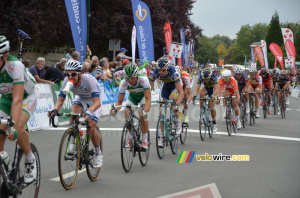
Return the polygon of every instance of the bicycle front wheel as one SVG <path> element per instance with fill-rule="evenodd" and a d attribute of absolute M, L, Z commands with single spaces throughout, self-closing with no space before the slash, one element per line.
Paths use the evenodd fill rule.
<path fill-rule="evenodd" d="M 231 137 L 232 132 L 233 128 L 232 130 L 233 127 L 231 117 L 231 111 L 226 109 L 227 113 L 226 111 L 226 124 L 229 137 L 230 135 Z"/>
<path fill-rule="evenodd" d="M 177 153 L 178 149 L 178 137 L 177 137 L 174 135 L 172 135 L 172 141 L 170 143 L 171 150 L 174 155 Z"/>
<path fill-rule="evenodd" d="M 205 121 L 204 120 L 204 114 L 202 113 L 200 113 L 199 126 L 200 137 L 202 141 L 204 141 L 206 137 L 206 133 L 207 133 L 205 125 L 206 125 Z M 203 124 L 203 129 L 202 127 Z"/>
<path fill-rule="evenodd" d="M 95 146 L 91 140 L 91 135 L 87 136 L 89 137 L 87 141 L 87 148 L 85 152 L 86 156 L 85 155 L 86 161 L 86 168 L 87 174 L 90 180 L 92 181 L 96 181 L 101 171 L 101 167 L 97 168 L 94 168 L 93 165 L 93 161 L 96 156 Z M 101 132 L 99 127 L 97 126 L 96 125 L 96 129 L 98 136 L 99 134 L 100 146 L 101 151 L 103 154 L 103 141 Z"/>
<path fill-rule="evenodd" d="M 187 124 L 186 123 L 182 123 L 182 130 L 180 136 L 180 140 L 181 144 L 184 144 L 186 140 L 187 134 Z"/>
<path fill-rule="evenodd" d="M 19 192 L 15 192 L 14 198 L 15 197 L 20 197 L 16 195 L 22 194 L 22 197 L 30 197 L 37 198 L 39 193 L 40 185 L 41 172 L 40 161 L 39 155 L 37 150 L 35 146 L 31 143 L 30 142 L 31 149 L 33 154 L 34 154 L 36 162 L 36 166 L 37 174 L 35 180 L 30 184 L 24 188 L 21 187 Z M 25 171 L 24 173 L 25 167 L 25 156 L 21 148 L 19 148 L 18 152 L 17 167 L 19 168 L 17 168 L 15 176 L 16 176 L 13 180 L 17 181 L 16 183 L 20 184 L 19 185 L 23 184 L 24 177 Z"/>
<path fill-rule="evenodd" d="M 158 156 L 161 160 L 165 156 L 166 142 L 167 141 L 165 136 L 165 132 L 163 130 L 168 127 L 165 127 L 164 124 L 164 120 L 160 115 L 159 117 L 156 130 L 156 148 Z"/>
<path fill-rule="evenodd" d="M 58 163 L 59 175 L 61 183 L 64 188 L 68 190 L 72 189 L 76 181 L 78 174 L 79 167 L 80 161 L 80 153 L 79 142 L 78 138 L 75 133 L 74 129 L 70 128 L 65 131 L 65 132 L 62 137 L 59 149 L 58 159 Z M 74 150 L 69 148 L 69 147 L 71 143 L 71 137 L 74 137 Z"/>
<path fill-rule="evenodd" d="M 208 128 L 208 133 L 210 138 L 213 138 L 212 123 L 213 122 L 209 120 L 208 123 L 207 130 Z"/>
<path fill-rule="evenodd" d="M 126 122 L 123 128 L 123 130 L 121 140 L 121 159 L 123 168 L 125 172 L 129 172 L 131 169 L 133 163 L 134 153 L 134 141 L 132 136 L 131 138 L 131 133 L 128 128 L 129 126 L 131 130 L 133 130 L 133 126 L 131 122 Z"/>
<path fill-rule="evenodd" d="M 144 151 L 145 150 L 140 150 L 139 153 L 139 159 L 142 166 L 146 166 L 147 163 L 149 158 L 150 150 L 150 144 L 151 146 L 150 139 L 150 133 L 148 129 L 148 136 L 147 140 L 148 144 L 148 149 Z M 142 144 L 142 137 L 139 143 Z"/>

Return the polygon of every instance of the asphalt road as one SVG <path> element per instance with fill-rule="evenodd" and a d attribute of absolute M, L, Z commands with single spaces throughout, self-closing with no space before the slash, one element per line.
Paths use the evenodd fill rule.
<path fill-rule="evenodd" d="M 212 139 L 208 138 L 204 141 L 200 140 L 198 129 L 198 122 L 199 106 L 189 106 L 190 124 L 186 144 L 180 145 L 177 155 L 172 154 L 170 148 L 167 148 L 166 156 L 162 160 L 158 158 L 155 147 L 155 131 L 151 131 L 151 150 L 148 164 L 144 168 L 140 164 L 137 156 L 130 173 L 125 173 L 121 164 L 120 150 L 121 130 L 124 124 L 123 113 L 119 113 L 116 119 L 109 116 L 102 117 L 99 122 L 102 131 L 104 143 L 104 163 L 100 176 L 97 181 L 91 183 L 85 172 L 80 173 L 73 189 L 66 191 L 61 185 L 59 180 L 54 181 L 58 176 L 58 154 L 59 144 L 64 130 L 43 130 L 30 133 L 30 140 L 37 146 L 41 160 L 42 177 L 39 197 L 45 198 L 62 197 L 120 197 L 124 198 L 141 197 L 158 197 L 192 189 L 207 185 L 208 189 L 196 192 L 197 196 L 208 197 L 228 197 L 233 198 L 246 197 L 293 197 L 298 198 L 300 193 L 300 157 L 299 153 L 300 145 L 300 125 L 299 121 L 300 111 L 300 101 L 291 97 L 285 120 L 278 115 L 271 115 L 266 119 L 261 118 L 256 120 L 256 124 L 250 127 L 248 122 L 245 129 L 241 129 L 230 137 L 227 134 L 225 122 L 221 117 L 221 108 L 217 105 L 218 120 L 217 118 L 218 132 Z M 195 156 L 191 163 L 176 163 L 180 151 L 195 151 L 196 155 L 201 155 L 206 153 L 216 155 L 220 153 L 228 155 L 237 155 L 241 154 L 250 156 L 250 161 L 245 162 L 205 161 L 197 161 Z M 154 105 L 149 116 L 151 130 L 156 128 L 158 113 L 158 107 Z M 12 155 L 14 143 L 7 142 L 5 149 Z M 180 197 L 192 196 L 192 194 L 185 194 Z"/>

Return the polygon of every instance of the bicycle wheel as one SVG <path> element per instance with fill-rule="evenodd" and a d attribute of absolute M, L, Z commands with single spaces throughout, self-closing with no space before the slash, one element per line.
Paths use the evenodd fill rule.
<path fill-rule="evenodd" d="M 172 139 L 170 143 L 171 150 L 174 155 L 177 153 L 178 149 L 178 137 L 177 137 L 174 135 L 172 135 Z"/>
<path fill-rule="evenodd" d="M 188 128 L 186 123 L 182 123 L 182 130 L 180 136 L 180 140 L 181 144 L 184 144 L 186 140 L 187 134 L 187 128 Z"/>
<path fill-rule="evenodd" d="M 101 171 L 101 167 L 99 168 L 93 168 L 93 160 L 96 155 L 95 146 L 92 142 L 91 139 L 91 135 L 88 135 L 87 146 L 88 149 L 85 150 L 86 167 L 86 171 L 88 176 L 91 181 L 96 181 Z M 102 154 L 103 152 L 103 143 L 102 134 L 99 127 L 97 126 L 96 125 L 96 130 L 99 136 L 100 142 L 100 147 Z"/>
<path fill-rule="evenodd" d="M 250 108 L 250 115 L 249 113 L 250 121 L 250 126 L 252 126 L 253 120 L 254 115 L 255 117 L 254 112 L 254 104 L 252 103 L 254 103 L 252 98 L 251 97 L 249 102 Z"/>
<path fill-rule="evenodd" d="M 239 112 L 241 112 L 240 115 L 240 119 L 242 123 L 241 123 L 243 127 L 244 128 L 245 128 L 246 116 L 246 108 L 245 103 L 241 103 L 243 104 L 240 106 L 241 111 Z"/>
<path fill-rule="evenodd" d="M 231 113 L 231 109 L 228 109 L 228 106 L 226 109 L 226 123 L 228 134 L 230 137 L 232 133 L 232 129 L 233 125 L 232 127 Z"/>
<path fill-rule="evenodd" d="M 232 114 L 231 119 L 233 132 L 236 133 L 237 131 L 237 117 L 234 111 L 235 110 L 232 110 Z"/>
<path fill-rule="evenodd" d="M 40 161 L 39 155 L 37 150 L 35 146 L 31 143 L 30 142 L 31 149 L 36 159 L 36 163 L 37 173 L 36 178 L 32 183 L 27 186 L 26 185 L 23 189 L 21 186 L 20 190 L 13 195 L 13 197 L 20 197 L 19 195 L 21 195 L 21 197 L 31 197 L 37 198 L 39 193 L 40 185 L 41 172 Z M 11 174 L 13 182 L 17 183 L 19 185 L 24 185 L 23 179 L 24 181 L 25 165 L 25 156 L 21 148 L 19 148 L 18 151 L 17 167 L 18 167 L 15 174 L 15 177 Z M 2 194 L 1 194 L 1 198 L 6 196 L 2 196 Z"/>
<path fill-rule="evenodd" d="M 264 97 L 263 108 L 263 114 L 265 120 L 267 116 L 267 99 L 268 98 Z"/>
<path fill-rule="evenodd" d="M 161 127 L 165 128 L 163 127 L 164 125 L 164 120 L 160 115 L 159 117 L 156 130 L 156 148 L 158 156 L 160 159 L 164 159 L 163 158 L 165 154 L 166 144 L 165 132 L 163 132 L 161 131 Z M 162 147 L 159 147 L 159 141 L 162 141 Z"/>
<path fill-rule="evenodd" d="M 150 133 L 148 129 L 148 136 L 147 140 L 148 144 L 148 149 L 146 150 L 139 150 L 139 159 L 142 166 L 146 166 L 147 163 L 149 158 L 150 150 L 150 144 L 151 146 L 150 137 Z M 141 141 L 140 139 L 139 142 L 142 146 L 142 138 L 140 137 Z"/>
<path fill-rule="evenodd" d="M 199 125 L 199 127 L 200 137 L 202 141 L 204 141 L 206 137 L 206 128 L 204 127 L 206 124 L 204 120 L 204 114 L 202 111 L 200 114 Z M 203 128 L 202 130 L 202 126 L 203 124 Z"/>
<path fill-rule="evenodd" d="M 206 127 L 210 138 L 214 137 L 213 136 L 212 127 L 212 121 L 208 120 L 208 123 Z"/>
<path fill-rule="evenodd" d="M 80 162 L 80 154 L 79 141 L 77 136 L 74 141 L 74 145 L 75 149 L 74 150 L 74 154 L 72 155 L 67 154 L 68 146 L 69 146 L 71 137 L 76 135 L 74 129 L 70 128 L 65 131 L 65 132 L 62 137 L 59 149 L 58 158 L 58 165 L 60 181 L 63 187 L 68 190 L 72 189 L 77 179 Z"/>
<path fill-rule="evenodd" d="M 272 101 L 273 101 L 273 105 L 274 115 L 278 114 L 277 113 L 277 103 L 276 96 L 273 96 Z"/>
<path fill-rule="evenodd" d="M 132 136 L 130 131 L 128 129 L 129 125 L 131 129 L 132 132 L 133 130 L 133 126 L 131 122 L 126 122 L 123 128 L 123 130 L 121 140 L 121 159 L 123 168 L 125 172 L 129 172 L 131 168 L 133 163 L 134 153 L 134 139 L 130 136 Z"/>

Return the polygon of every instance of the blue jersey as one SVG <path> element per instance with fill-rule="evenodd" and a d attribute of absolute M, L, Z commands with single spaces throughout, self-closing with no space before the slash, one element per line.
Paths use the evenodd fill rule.
<path fill-rule="evenodd" d="M 214 88 L 215 85 L 219 83 L 218 82 L 217 78 L 215 74 L 212 74 L 212 75 L 208 83 L 205 83 L 203 78 L 201 74 L 198 79 L 197 84 L 201 84 L 199 85 L 203 84 L 204 87 L 209 89 Z"/>
<path fill-rule="evenodd" d="M 154 82 L 157 78 L 158 79 L 164 82 L 165 86 L 166 84 L 170 84 L 175 85 L 175 83 L 180 82 L 180 75 L 177 71 L 176 73 L 175 67 L 171 66 L 169 66 L 168 72 L 165 76 L 161 77 L 158 72 L 158 69 L 156 68 L 152 71 L 149 77 L 150 82 Z"/>

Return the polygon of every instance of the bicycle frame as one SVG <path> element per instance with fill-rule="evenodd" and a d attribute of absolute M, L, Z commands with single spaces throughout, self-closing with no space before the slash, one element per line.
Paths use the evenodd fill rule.
<path fill-rule="evenodd" d="M 165 102 L 162 102 L 160 107 L 162 108 L 161 113 L 162 118 L 163 116 L 164 130 L 164 137 L 167 137 L 167 142 L 171 142 L 172 140 L 172 130 L 173 114 L 173 110 L 171 105 L 168 105 L 168 103 L 173 103 L 173 101 L 169 100 Z M 170 111 L 170 119 L 168 120 L 166 116 L 166 112 L 169 107 Z"/>

